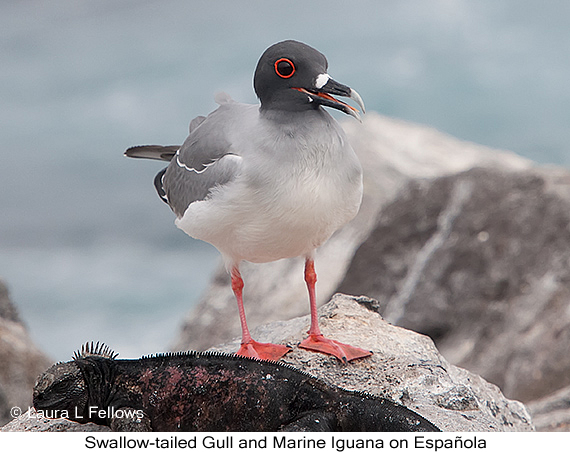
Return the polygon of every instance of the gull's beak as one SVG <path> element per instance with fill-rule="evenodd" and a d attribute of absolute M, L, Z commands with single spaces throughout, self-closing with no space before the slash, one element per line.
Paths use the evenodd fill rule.
<path fill-rule="evenodd" d="M 355 101 L 361 109 L 364 115 L 365 109 L 364 103 L 360 95 L 353 89 L 337 82 L 325 74 L 321 74 L 317 79 L 322 81 L 324 75 L 326 82 L 322 86 L 310 89 L 302 88 L 293 88 L 308 95 L 314 101 L 321 105 L 337 109 L 356 118 L 357 120 L 361 121 L 360 114 L 357 109 L 333 97 L 333 95 L 347 97 Z M 315 85 L 321 84 L 316 82 Z"/>

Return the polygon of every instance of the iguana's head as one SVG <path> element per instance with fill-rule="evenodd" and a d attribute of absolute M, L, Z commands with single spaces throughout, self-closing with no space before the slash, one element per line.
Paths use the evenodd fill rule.
<path fill-rule="evenodd" d="M 80 351 L 74 353 L 73 361 L 56 363 L 38 377 L 33 392 L 33 402 L 34 408 L 57 417 L 63 417 L 85 423 L 89 420 L 87 415 L 88 404 L 92 403 L 93 393 L 99 389 L 100 378 L 95 378 L 96 382 L 92 381 L 93 372 L 86 372 L 90 358 L 102 358 L 112 360 L 117 355 L 104 345 L 90 343 L 83 346 Z"/>
<path fill-rule="evenodd" d="M 84 413 L 88 400 L 88 395 L 87 386 L 81 371 L 78 365 L 73 361 L 53 365 L 48 369 L 37 379 L 33 393 L 33 404 L 35 409 L 50 413 L 60 413 L 53 416 L 58 417 L 63 416 L 73 420 Z"/>

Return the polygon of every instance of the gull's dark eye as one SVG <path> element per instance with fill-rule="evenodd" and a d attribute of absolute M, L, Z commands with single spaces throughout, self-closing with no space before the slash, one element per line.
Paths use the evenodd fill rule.
<path fill-rule="evenodd" d="M 279 77 L 287 79 L 293 76 L 296 70 L 294 65 L 292 61 L 286 58 L 281 58 L 276 61 L 274 65 L 275 71 Z"/>

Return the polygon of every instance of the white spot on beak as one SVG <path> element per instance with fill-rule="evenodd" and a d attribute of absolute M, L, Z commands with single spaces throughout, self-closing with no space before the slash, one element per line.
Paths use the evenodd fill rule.
<path fill-rule="evenodd" d="M 320 89 L 329 81 L 330 77 L 327 73 L 322 73 L 317 76 L 315 82 L 315 87 L 318 89 Z"/>

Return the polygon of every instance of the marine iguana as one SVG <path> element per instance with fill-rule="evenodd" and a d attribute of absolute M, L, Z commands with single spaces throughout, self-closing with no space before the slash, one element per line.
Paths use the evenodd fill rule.
<path fill-rule="evenodd" d="M 431 422 L 405 407 L 388 400 L 367 393 L 350 391 L 332 386 L 306 373 L 286 364 L 215 352 L 182 352 L 148 356 L 137 359 L 116 359 L 117 354 L 102 344 L 87 343 L 76 353 L 71 361 L 54 364 L 37 379 L 33 395 L 33 403 L 36 410 L 48 417 L 62 417 L 82 423 L 91 422 L 109 426 L 116 431 L 440 431 Z"/>

